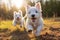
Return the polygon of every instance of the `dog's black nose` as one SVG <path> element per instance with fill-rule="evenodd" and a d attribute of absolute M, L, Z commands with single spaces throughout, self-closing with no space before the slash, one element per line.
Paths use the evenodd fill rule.
<path fill-rule="evenodd" d="M 32 17 L 35 17 L 35 15 L 32 15 Z"/>

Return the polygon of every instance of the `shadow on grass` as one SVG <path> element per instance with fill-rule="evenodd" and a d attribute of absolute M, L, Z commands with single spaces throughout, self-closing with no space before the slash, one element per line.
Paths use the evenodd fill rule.
<path fill-rule="evenodd" d="M 17 29 L 13 31 L 12 31 L 7 28 L 5 29 L 0 29 L 0 40 L 4 40 L 3 39 L 5 40 L 4 38 L 8 38 L 6 39 L 7 40 L 7 39 L 10 40 L 30 40 L 30 38 L 28 36 L 26 31 L 21 31 L 18 29 Z M 57 34 L 60 34 L 60 28 L 49 27 L 51 28 L 48 29 L 52 32 L 51 33 L 45 32 L 45 34 L 42 34 L 38 37 L 35 38 L 38 40 L 60 40 L 60 35 Z M 47 30 L 46 28 L 44 31 Z M 57 31 L 58 31 L 58 32 L 57 33 Z"/>

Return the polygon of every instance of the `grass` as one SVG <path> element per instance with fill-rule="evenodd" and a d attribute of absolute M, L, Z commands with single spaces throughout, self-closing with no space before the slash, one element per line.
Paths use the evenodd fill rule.
<path fill-rule="evenodd" d="M 13 28 L 12 21 L 8 20 L 6 21 L 1 21 L 0 28 L 2 29 L 9 28 L 7 29 L 12 28 L 10 29 L 14 28 L 12 29 L 16 28 L 14 26 Z"/>
<path fill-rule="evenodd" d="M 8 28 L 13 27 L 12 22 L 12 20 L 8 20 L 4 21 L 4 20 L 0 22 L 0 28 Z M 49 19 L 44 19 L 44 24 L 46 24 L 51 25 L 51 24 L 55 25 L 55 24 L 59 25 L 60 23 L 60 21 L 57 22 Z"/>
<path fill-rule="evenodd" d="M 13 30 L 17 29 L 16 28 L 16 27 L 12 25 L 12 20 L 5 20 L 7 21 L 2 20 L 0 23 L 0 28 L 3 29 L 7 28 Z M 50 26 L 59 27 L 60 25 L 60 21 L 56 21 L 58 22 L 51 20 L 53 19 L 44 19 L 44 25 L 45 23 L 44 28 L 47 27 L 52 27 Z M 19 26 L 18 24 L 17 26 Z"/>
<path fill-rule="evenodd" d="M 2 29 L 6 29 L 7 28 L 11 30 L 16 30 L 16 27 L 18 26 L 13 26 L 12 21 L 8 20 L 6 21 L 1 21 L 0 28 Z"/>
<path fill-rule="evenodd" d="M 50 34 L 52 33 L 53 35 L 55 35 L 55 36 L 57 35 L 60 36 L 59 34 L 60 34 L 60 31 L 58 35 L 56 31 L 60 30 L 60 29 L 57 29 L 55 30 L 55 28 L 60 28 L 60 21 L 55 21 L 51 19 L 44 19 L 44 26 L 42 32 L 41 32 L 41 35 L 44 35 L 44 34 L 47 35 L 45 37 L 43 36 L 43 38 L 40 39 L 44 39 L 47 36 L 49 38 L 51 36 Z M 15 26 L 12 25 L 12 20 L 6 20 L 6 21 L 5 20 L 2 20 L 0 21 L 0 29 L 5 29 L 8 28 L 8 29 L 13 30 L 13 31 L 17 29 L 17 27 L 19 28 L 19 25 Z M 22 29 L 20 27 L 21 31 L 24 31 L 23 27 Z M 49 33 L 50 36 L 48 36 L 48 34 L 45 34 L 46 32 Z M 56 30 L 51 32 L 51 30 L 55 30 Z M 52 32 L 56 32 L 56 34 Z M 23 34 L 19 36 L 22 36 Z M 51 27 L 53 27 L 52 29 Z M 57 38 L 57 40 L 59 39 Z M 15 34 L 17 31 L 14 34 Z M 47 28 L 47 29 L 46 29 Z M 19 31 L 18 31 L 19 32 Z M 25 35 L 25 34 L 24 34 Z"/>

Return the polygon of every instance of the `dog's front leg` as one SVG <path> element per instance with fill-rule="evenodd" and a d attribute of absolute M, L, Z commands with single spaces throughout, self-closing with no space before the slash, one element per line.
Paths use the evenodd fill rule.
<path fill-rule="evenodd" d="M 43 27 L 43 22 L 41 22 L 41 24 L 37 27 L 35 35 L 38 36 L 40 36 L 40 33 Z"/>
<path fill-rule="evenodd" d="M 33 27 L 30 25 L 28 25 L 27 28 L 28 35 L 30 38 L 34 38 L 35 36 L 34 32 L 33 31 Z"/>
<path fill-rule="evenodd" d="M 24 23 L 23 20 L 21 20 L 20 25 L 20 27 L 23 27 Z"/>
<path fill-rule="evenodd" d="M 13 20 L 13 26 L 16 26 L 16 22 L 17 21 Z"/>
<path fill-rule="evenodd" d="M 31 25 L 27 25 L 26 28 L 27 32 L 29 33 L 33 31 L 33 27 Z"/>

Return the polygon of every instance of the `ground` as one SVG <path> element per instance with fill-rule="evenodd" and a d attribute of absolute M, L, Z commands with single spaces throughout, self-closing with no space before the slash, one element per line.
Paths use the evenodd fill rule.
<path fill-rule="evenodd" d="M 0 40 L 30 40 L 29 36 L 28 36 L 26 31 L 22 28 L 19 28 L 19 25 L 15 26 L 12 25 L 12 21 L 10 20 L 1 20 L 0 23 Z M 58 21 L 51 19 L 44 19 L 44 26 L 42 31 L 41 32 L 39 37 L 32 39 L 33 40 L 60 40 L 60 21 L 56 20 Z"/>

